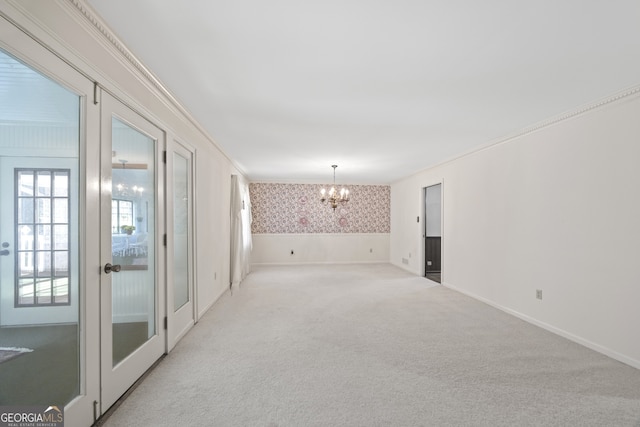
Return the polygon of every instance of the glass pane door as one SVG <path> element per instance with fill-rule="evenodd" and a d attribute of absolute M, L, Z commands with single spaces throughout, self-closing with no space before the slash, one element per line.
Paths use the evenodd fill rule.
<path fill-rule="evenodd" d="M 174 232 L 169 235 L 167 249 L 172 256 L 166 270 L 170 281 L 167 290 L 170 306 L 168 317 L 167 348 L 171 349 L 176 343 L 194 324 L 195 316 L 193 273 L 193 225 L 192 221 L 193 209 L 192 185 L 193 163 L 193 152 L 174 140 L 169 147 L 167 159 L 168 179 L 167 193 L 173 206 L 167 218 L 167 227 Z"/>
<path fill-rule="evenodd" d="M 155 213 L 156 209 L 155 192 L 155 140 L 115 117 L 112 120 L 112 151 L 114 155 L 112 165 L 111 237 L 112 245 L 112 263 L 121 266 L 121 271 L 112 277 L 112 367 L 116 365 L 156 334 L 155 290 Z"/>
<path fill-rule="evenodd" d="M 101 283 L 102 301 L 101 307 L 102 401 L 102 412 L 106 411 L 164 352 L 165 344 L 164 329 L 160 327 L 160 318 L 164 316 L 164 271 L 163 256 L 158 256 L 159 236 L 163 236 L 163 188 L 162 173 L 158 172 L 159 156 L 162 152 L 164 135 L 158 128 L 108 94 L 103 92 L 101 105 L 103 126 L 101 138 L 102 170 L 101 213 L 102 267 Z"/>
<path fill-rule="evenodd" d="M 0 247 L 0 405 L 26 405 L 45 404 L 63 407 L 81 393 L 81 370 L 80 279 L 79 268 L 84 256 L 79 252 L 79 170 L 81 97 L 37 72 L 0 50 Z"/>
<path fill-rule="evenodd" d="M 178 153 L 173 152 L 173 236 L 174 240 L 173 249 L 173 277 L 174 299 L 174 312 L 176 312 L 182 307 L 190 301 L 190 280 L 189 261 L 190 256 L 189 243 L 189 228 L 190 224 L 189 217 L 190 212 L 189 207 L 189 160 Z"/>

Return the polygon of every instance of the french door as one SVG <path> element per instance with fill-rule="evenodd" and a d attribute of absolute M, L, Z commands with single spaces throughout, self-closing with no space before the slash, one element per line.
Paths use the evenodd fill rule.
<path fill-rule="evenodd" d="M 97 413 L 96 403 L 100 400 L 99 369 L 99 275 L 96 267 L 100 261 L 98 249 L 99 233 L 93 225 L 99 220 L 97 213 L 98 193 L 92 185 L 98 183 L 97 138 L 90 139 L 88 135 L 97 135 L 99 127 L 98 109 L 87 97 L 93 90 L 93 84 L 16 27 L 0 16 L 0 357 L 0 406 L 35 406 L 63 408 L 66 425 L 90 425 Z"/>
<path fill-rule="evenodd" d="M 181 332 L 193 324 L 192 241 L 191 216 L 192 154 L 177 147 L 172 152 L 173 182 L 180 187 L 171 193 L 180 203 L 172 214 L 172 232 L 187 234 L 172 241 L 172 251 L 186 258 L 173 264 L 172 304 L 166 304 L 165 201 L 164 132 L 106 92 L 97 91 L 92 82 L 0 15 L 0 406 L 37 406 L 64 408 L 65 426 L 89 426 L 102 414 L 167 350 L 165 317 L 168 310 Z M 174 340 L 183 333 L 174 332 Z"/>
<path fill-rule="evenodd" d="M 167 263 L 167 316 L 168 320 L 167 337 L 167 350 L 171 350 L 177 342 L 193 325 L 195 321 L 193 253 L 193 159 L 194 154 L 193 150 L 176 141 L 172 141 L 169 145 L 167 152 L 167 190 L 168 206 L 173 206 L 167 216 L 167 229 L 171 231 L 167 243 L 170 262 Z"/>
<path fill-rule="evenodd" d="M 101 254 L 101 368 L 102 412 L 107 409 L 165 352 L 164 311 L 164 203 L 163 196 L 164 186 L 161 156 L 164 146 L 164 133 L 144 118 L 105 92 L 101 98 L 101 200 L 100 206 Z"/>

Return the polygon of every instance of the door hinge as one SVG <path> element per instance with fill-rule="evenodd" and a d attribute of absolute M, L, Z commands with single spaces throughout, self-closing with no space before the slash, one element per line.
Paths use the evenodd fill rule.
<path fill-rule="evenodd" d="M 163 244 L 166 248 L 167 244 L 167 236 L 166 232 L 163 236 Z"/>
<path fill-rule="evenodd" d="M 167 161 L 167 151 L 165 151 L 167 150 L 163 151 L 163 163 L 165 163 L 166 165 Z"/>
<path fill-rule="evenodd" d="M 168 328 L 168 317 L 165 316 L 164 319 L 164 330 L 167 330 Z"/>
<path fill-rule="evenodd" d="M 98 105 L 99 103 L 99 85 L 97 81 L 95 83 L 94 81 L 93 99 L 93 103 L 94 105 Z"/>

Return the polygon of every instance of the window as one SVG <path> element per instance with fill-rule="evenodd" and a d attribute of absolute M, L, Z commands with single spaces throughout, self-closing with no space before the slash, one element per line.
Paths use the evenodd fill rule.
<path fill-rule="evenodd" d="M 112 199 L 112 234 L 117 234 L 122 233 L 122 226 L 133 226 L 133 202 L 128 200 Z"/>
<path fill-rule="evenodd" d="M 70 173 L 69 169 L 16 169 L 16 189 L 15 193 L 16 203 L 16 240 L 17 244 L 16 259 L 16 307 L 35 306 L 70 305 L 70 261 L 69 257 L 70 245 L 70 201 L 69 197 Z"/>

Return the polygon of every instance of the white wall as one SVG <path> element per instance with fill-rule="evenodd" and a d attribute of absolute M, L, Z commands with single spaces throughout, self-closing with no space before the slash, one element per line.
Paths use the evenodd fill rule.
<path fill-rule="evenodd" d="M 252 264 L 286 264 L 309 263 L 348 263 L 389 262 L 389 241 L 390 235 L 386 233 L 352 233 L 320 234 L 253 234 L 253 250 L 251 256 Z M 294 254 L 290 255 L 293 249 Z"/>
<path fill-rule="evenodd" d="M 636 186 L 640 183 L 640 97 L 638 92 L 507 141 L 465 156 L 392 184 L 391 262 L 420 275 L 422 259 L 421 225 L 414 221 L 421 211 L 421 192 L 424 187 L 443 180 L 443 279 L 445 284 L 577 341 L 640 369 L 640 341 L 637 329 L 640 322 L 640 200 Z M 536 299 L 536 289 L 543 290 L 543 300 Z M 412 255 L 407 266 L 400 261 Z"/>

